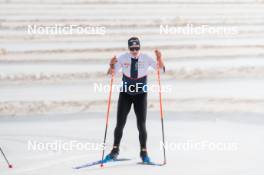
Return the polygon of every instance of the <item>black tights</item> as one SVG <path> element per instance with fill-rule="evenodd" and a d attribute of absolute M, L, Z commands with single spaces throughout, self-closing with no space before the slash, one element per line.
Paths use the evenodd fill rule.
<path fill-rule="evenodd" d="M 115 147 L 119 148 L 120 142 L 123 134 L 123 130 L 126 123 L 127 117 L 131 107 L 131 106 L 133 102 L 134 110 L 136 115 L 137 121 L 137 126 L 139 133 L 139 138 L 141 150 L 146 148 L 147 135 L 146 126 L 147 105 L 147 93 L 145 93 L 134 95 L 130 95 L 122 91 L 119 95 L 117 113 L 117 120 L 116 127 L 114 133 L 114 147 Z"/>

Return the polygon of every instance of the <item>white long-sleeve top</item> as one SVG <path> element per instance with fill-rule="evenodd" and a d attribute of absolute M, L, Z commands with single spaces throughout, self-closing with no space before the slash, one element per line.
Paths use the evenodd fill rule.
<path fill-rule="evenodd" d="M 131 95 L 141 94 L 142 93 L 146 93 L 148 88 L 147 87 L 147 73 L 149 68 L 157 69 L 157 62 L 150 56 L 149 55 L 140 53 L 140 54 L 137 58 L 133 58 L 131 54 L 126 52 L 121 54 L 117 56 L 117 61 L 114 68 L 115 68 L 115 75 L 116 73 L 117 75 L 121 68 L 123 75 L 122 82 L 123 84 L 121 89 L 123 89 L 120 91 L 127 93 Z"/>
<path fill-rule="evenodd" d="M 138 77 L 136 78 L 140 78 L 146 76 L 149 68 L 150 67 L 154 69 L 158 68 L 157 67 L 157 62 L 150 56 L 146 54 L 140 53 L 139 57 L 138 58 Z M 122 73 L 127 77 L 131 77 L 131 60 L 132 56 L 130 53 L 126 52 L 127 53 L 123 53 L 117 56 L 117 62 L 115 65 L 115 74 L 117 74 L 122 68 Z"/>

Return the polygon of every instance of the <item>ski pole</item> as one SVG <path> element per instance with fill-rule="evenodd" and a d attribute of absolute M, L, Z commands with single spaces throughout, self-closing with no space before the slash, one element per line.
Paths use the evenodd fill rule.
<path fill-rule="evenodd" d="M 7 163 L 9 168 L 12 168 L 13 167 L 9 162 L 4 153 L 1 147 L 0 146 L 0 150 L 2 154 L 5 159 L 6 163 Z"/>
<path fill-rule="evenodd" d="M 109 120 L 109 116 L 111 103 L 112 90 L 112 86 L 114 78 L 114 73 L 111 73 L 110 87 L 108 99 L 107 108 L 106 120 L 105 131 L 104 136 L 103 147 L 102 156 L 101 163 L 101 167 L 103 167 L 103 162 L 105 151 L 105 146 L 107 133 Z"/>
<path fill-rule="evenodd" d="M 160 112 L 161 123 L 162 129 L 162 135 L 163 151 L 163 165 L 167 164 L 166 163 L 166 157 L 165 142 L 164 124 L 163 117 L 164 119 L 163 111 L 162 98 L 161 89 L 160 74 L 160 67 L 158 62 L 157 65 L 157 75 L 159 90 L 159 96 Z M 165 67 L 163 67 L 163 71 L 165 72 Z"/>

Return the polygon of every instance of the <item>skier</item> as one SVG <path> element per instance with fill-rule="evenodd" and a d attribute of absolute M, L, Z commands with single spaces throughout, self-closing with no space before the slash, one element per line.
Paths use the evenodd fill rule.
<path fill-rule="evenodd" d="M 105 157 L 105 161 L 112 160 L 116 160 L 119 154 L 119 148 L 125 124 L 126 124 L 127 116 L 130 110 L 132 103 L 133 105 L 137 120 L 137 127 L 139 132 L 140 150 L 140 156 L 144 164 L 145 163 L 150 163 L 151 162 L 147 152 L 147 147 L 146 143 L 147 139 L 146 123 L 147 109 L 147 71 L 150 66 L 154 69 L 157 69 L 157 66 L 165 72 L 165 68 L 162 56 L 160 51 L 156 49 L 155 52 L 157 63 L 153 58 L 146 54 L 140 53 L 140 42 L 138 37 L 131 37 L 128 41 L 128 46 L 129 52 L 123 53 L 117 57 L 113 56 L 110 61 L 110 66 L 107 74 L 117 74 L 120 69 L 122 69 L 123 76 L 122 79 L 122 87 L 119 96 L 117 110 L 117 119 L 116 126 L 114 132 L 114 140 L 113 147 L 110 153 Z"/>

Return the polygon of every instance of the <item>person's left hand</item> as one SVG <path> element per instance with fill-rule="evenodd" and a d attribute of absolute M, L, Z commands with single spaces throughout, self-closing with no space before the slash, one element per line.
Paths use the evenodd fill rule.
<path fill-rule="evenodd" d="M 160 60 L 162 56 L 161 51 L 157 49 L 155 49 L 155 52 L 154 50 L 157 60 Z"/>
<path fill-rule="evenodd" d="M 154 50 L 156 57 L 157 61 L 160 68 L 164 68 L 164 62 L 163 64 L 162 54 L 160 50 L 156 49 L 155 48 L 155 52 Z"/>

